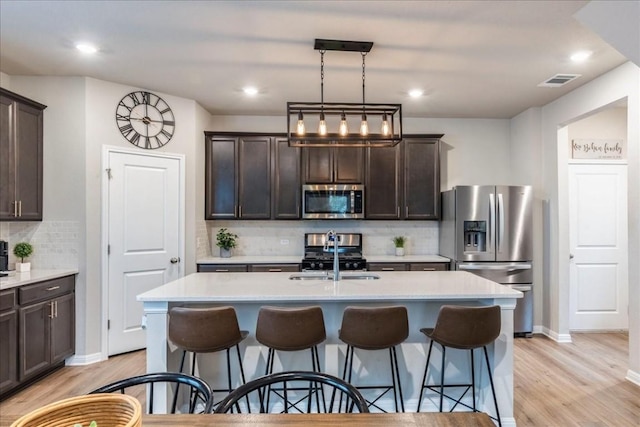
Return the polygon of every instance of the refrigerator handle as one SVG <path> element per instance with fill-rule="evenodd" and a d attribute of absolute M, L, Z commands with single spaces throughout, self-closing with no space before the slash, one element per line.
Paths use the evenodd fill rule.
<path fill-rule="evenodd" d="M 493 192 L 489 196 L 489 218 L 490 216 L 489 223 L 490 229 L 487 234 L 488 246 L 490 248 L 495 244 L 492 240 L 492 238 L 495 234 L 494 228 L 496 224 L 495 205 L 495 201 Z M 494 251 L 496 250 L 494 247 Z"/>
<path fill-rule="evenodd" d="M 504 208 L 503 197 L 502 193 L 498 193 L 498 203 L 497 207 L 498 213 L 498 223 L 499 221 L 498 230 L 498 236 L 497 240 L 498 240 L 496 249 L 496 253 L 500 253 L 503 243 L 504 236 L 505 232 L 504 213 Z"/>

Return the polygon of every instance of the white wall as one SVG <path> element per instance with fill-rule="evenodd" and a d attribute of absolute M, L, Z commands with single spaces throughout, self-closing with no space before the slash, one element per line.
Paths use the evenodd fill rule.
<path fill-rule="evenodd" d="M 558 145 L 558 129 L 626 98 L 627 102 L 628 171 L 629 265 L 629 310 L 630 316 L 629 339 L 629 378 L 640 384 L 640 261 L 640 185 L 640 69 L 632 63 L 627 63 L 586 84 L 542 108 L 542 130 L 544 198 L 549 199 L 549 238 L 544 247 L 549 254 L 548 277 L 548 298 L 543 302 L 549 306 L 550 318 L 547 326 L 551 335 L 561 337 L 569 334 L 569 273 L 568 196 L 567 169 L 568 147 Z"/>

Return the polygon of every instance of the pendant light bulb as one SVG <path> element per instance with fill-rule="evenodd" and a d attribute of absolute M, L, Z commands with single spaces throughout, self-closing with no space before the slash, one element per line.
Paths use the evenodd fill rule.
<path fill-rule="evenodd" d="M 390 126 L 389 122 L 387 118 L 387 114 L 385 112 L 382 117 L 381 133 L 383 136 L 387 136 L 391 134 Z"/>
<path fill-rule="evenodd" d="M 321 136 L 326 136 L 327 134 L 327 127 L 325 119 L 325 116 L 323 112 L 321 112 L 320 115 L 320 119 L 318 129 L 318 134 Z"/>
<path fill-rule="evenodd" d="M 348 126 L 346 118 L 344 111 L 341 115 L 341 118 L 339 126 L 339 134 L 342 136 L 347 136 L 349 133 Z"/>
<path fill-rule="evenodd" d="M 298 136 L 304 136 L 306 131 L 303 117 L 303 113 L 300 111 L 298 115 L 298 117 L 296 133 Z"/>
<path fill-rule="evenodd" d="M 360 135 L 363 136 L 367 136 L 369 132 L 367 119 L 366 114 L 362 114 L 362 119 L 360 127 Z"/>

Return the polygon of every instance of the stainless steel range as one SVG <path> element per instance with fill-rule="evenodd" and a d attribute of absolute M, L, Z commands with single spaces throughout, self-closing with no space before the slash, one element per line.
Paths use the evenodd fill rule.
<path fill-rule="evenodd" d="M 322 233 L 306 233 L 304 246 L 305 254 L 302 260 L 302 270 L 332 270 L 334 257 L 333 250 L 333 242 L 325 243 L 326 234 Z M 343 234 L 337 234 L 338 239 L 339 265 L 340 270 L 362 270 L 366 268 L 366 260 L 362 255 L 362 234 L 356 233 L 345 233 Z M 330 251 L 324 251 L 327 246 L 331 248 Z"/>

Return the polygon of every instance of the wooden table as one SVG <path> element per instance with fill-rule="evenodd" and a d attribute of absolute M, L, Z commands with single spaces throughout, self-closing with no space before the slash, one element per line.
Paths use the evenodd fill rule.
<path fill-rule="evenodd" d="M 356 427 L 362 426 L 373 427 L 407 426 L 426 427 L 494 427 L 495 425 L 487 414 L 467 412 L 449 413 L 423 412 L 419 413 L 370 413 L 362 414 L 358 413 L 350 414 L 217 414 L 195 415 L 142 415 L 143 426 L 189 426 L 194 427 L 217 426 L 247 427 L 251 426 L 272 427 L 301 426 L 330 427 L 343 426 Z"/>

